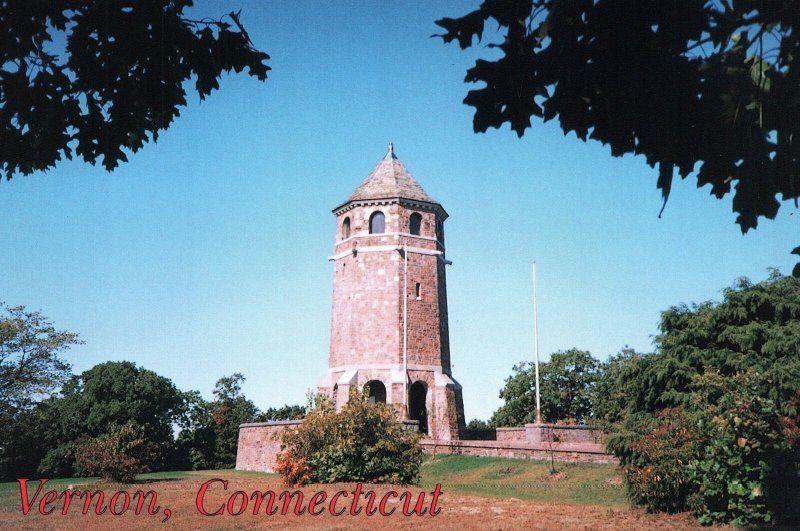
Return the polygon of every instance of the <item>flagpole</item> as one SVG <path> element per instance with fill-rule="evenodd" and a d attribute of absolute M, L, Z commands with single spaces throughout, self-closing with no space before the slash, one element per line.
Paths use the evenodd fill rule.
<path fill-rule="evenodd" d="M 542 422 L 541 414 L 540 395 L 539 361 L 538 325 L 536 286 L 536 263 L 533 259 L 532 264 L 533 305 L 534 315 L 534 340 L 535 362 L 536 408 L 536 424 L 541 424 Z"/>
<path fill-rule="evenodd" d="M 408 287 L 407 283 L 408 277 L 408 259 L 407 240 L 403 247 L 404 269 L 404 275 L 403 288 L 404 292 L 403 307 L 403 367 L 404 389 L 404 400 L 403 404 L 404 412 L 404 418 L 409 418 L 408 403 L 409 394 L 408 385 L 408 359 L 407 352 L 408 330 Z"/>

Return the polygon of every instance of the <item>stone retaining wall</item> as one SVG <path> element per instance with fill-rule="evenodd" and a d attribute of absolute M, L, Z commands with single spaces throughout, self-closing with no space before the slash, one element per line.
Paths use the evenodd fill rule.
<path fill-rule="evenodd" d="M 550 441 L 562 443 L 585 443 L 602 444 L 603 435 L 601 431 L 592 429 L 587 426 L 551 424 L 525 424 L 527 442 L 536 444 L 537 443 Z"/>
<path fill-rule="evenodd" d="M 467 430 L 462 433 L 462 439 L 448 441 L 428 439 L 422 439 L 421 443 L 425 452 L 433 454 L 454 454 L 503 457 L 540 460 L 549 460 L 600 463 L 617 463 L 616 457 L 606 454 L 601 442 L 602 434 L 583 426 L 538 425 L 529 424 L 522 428 L 500 428 L 485 430 Z M 280 436 L 286 429 L 297 429 L 303 420 L 241 424 L 239 432 L 236 469 L 270 472 L 274 471 L 277 456 L 281 449 Z M 405 428 L 417 431 L 418 421 L 404 421 Z"/>
<path fill-rule="evenodd" d="M 277 456 L 281 449 L 280 436 L 286 429 L 295 429 L 302 424 L 302 420 L 294 421 L 280 421 L 261 423 L 249 423 L 240 425 L 237 451 L 236 470 L 247 470 L 273 472 Z"/>
<path fill-rule="evenodd" d="M 421 442 L 424 452 L 435 455 L 448 454 L 540 460 L 553 460 L 563 462 L 582 462 L 602 464 L 618 464 L 618 460 L 613 456 L 606 453 L 602 445 L 587 443 L 552 443 L 552 449 L 548 443 L 541 444 L 519 443 L 496 441 L 459 440 L 455 441 L 436 441 L 424 438 Z"/>

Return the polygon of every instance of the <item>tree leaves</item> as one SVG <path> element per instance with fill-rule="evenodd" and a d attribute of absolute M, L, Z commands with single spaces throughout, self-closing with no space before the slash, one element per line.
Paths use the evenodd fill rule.
<path fill-rule="evenodd" d="M 0 4 L 0 22 L 5 32 L 0 81 L 0 169 L 6 178 L 52 168 L 63 157 L 71 159 L 73 152 L 93 165 L 99 158 L 108 172 L 127 160 L 128 153 L 137 151 L 170 125 L 186 102 L 185 81 L 195 77 L 195 88 L 202 99 L 218 88 L 222 72 L 246 72 L 261 81 L 267 78 L 269 56 L 254 47 L 241 22 L 239 12 L 226 15 L 232 23 L 207 19 L 196 21 L 185 18 L 182 11 L 193 3 L 189 0 L 123 2 L 119 0 L 65 1 L 58 2 L 7 1 Z M 58 53 L 51 53 L 54 32 L 66 32 L 66 47 Z"/>
<path fill-rule="evenodd" d="M 57 331 L 49 320 L 39 312 L 27 311 L 24 306 L 9 307 L 0 302 L 0 310 L 4 311 L 0 319 L 0 421 L 6 423 L 17 412 L 29 409 L 35 401 L 55 389 L 70 376 L 70 365 L 59 356 L 71 346 L 82 343 L 74 332 Z"/>
<path fill-rule="evenodd" d="M 464 81 L 486 85 L 469 91 L 463 102 L 475 108 L 473 126 L 476 133 L 508 124 L 519 137 L 531 126 L 531 116 L 547 120 L 557 117 L 565 134 L 573 132 L 581 139 L 591 138 L 609 146 L 614 157 L 630 153 L 643 155 L 650 166 L 658 168 L 657 184 L 666 205 L 675 168 L 683 178 L 695 172 L 698 187 L 711 185 L 710 193 L 720 199 L 734 189 L 732 206 L 743 233 L 757 226 L 759 217 L 775 218 L 782 200 L 800 199 L 800 133 L 800 8 L 796 0 L 709 2 L 702 0 L 519 0 L 502 2 L 490 0 L 461 18 L 445 18 L 436 22 L 446 31 L 441 37 L 445 43 L 457 40 L 462 49 L 472 46 L 484 36 L 484 25 L 491 20 L 499 25 L 500 40 L 486 45 L 503 53 L 496 60 L 478 59 Z"/>
<path fill-rule="evenodd" d="M 544 419 L 548 422 L 564 421 L 579 422 L 587 422 L 593 412 L 595 385 L 601 374 L 601 364 L 587 351 L 572 349 L 553 353 L 548 361 L 540 364 L 541 404 Z M 519 426 L 535 421 L 535 379 L 533 362 L 514 365 L 512 375 L 506 379 L 505 386 L 500 392 L 500 397 L 505 403 L 493 414 L 489 422 L 493 426 Z"/>

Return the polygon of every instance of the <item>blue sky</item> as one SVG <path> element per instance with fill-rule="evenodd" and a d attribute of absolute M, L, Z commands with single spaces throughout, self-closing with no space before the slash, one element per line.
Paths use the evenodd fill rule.
<path fill-rule="evenodd" d="M 241 371 L 247 378 L 243 392 L 261 408 L 302 402 L 326 372 L 332 284 L 333 208 L 343 201 L 383 156 L 388 142 L 421 185 L 446 208 L 449 310 L 453 373 L 463 386 L 466 418 L 487 418 L 500 403 L 497 394 L 514 363 L 533 358 L 531 259 L 537 259 L 540 348 L 543 359 L 552 351 L 578 346 L 603 359 L 626 345 L 650 351 L 661 311 L 674 304 L 715 299 L 741 275 L 763 280 L 770 266 L 789 274 L 794 261 L 788 251 L 800 243 L 800 211 L 785 201 L 777 218 L 743 236 L 734 222 L 730 197 L 718 202 L 689 180 L 676 182 L 661 220 L 656 175 L 639 157 L 612 158 L 607 147 L 564 136 L 555 123 L 536 123 L 521 140 L 507 128 L 474 135 L 471 108 L 460 103 L 469 88 L 462 79 L 477 55 L 432 37 L 438 17 L 464 15 L 479 2 L 310 2 L 237 2 L 198 2 L 193 14 L 212 17 L 242 7 L 242 18 L 256 46 L 272 55 L 270 77 L 264 84 L 243 75 L 223 77 L 220 90 L 202 102 L 193 93 L 174 125 L 112 174 L 80 162 L 61 163 L 55 170 L 0 183 L 0 300 L 41 310 L 60 328 L 79 332 L 86 343 L 66 355 L 77 373 L 105 360 L 130 360 L 172 379 L 180 389 L 198 389 L 208 398 L 218 377 Z"/>

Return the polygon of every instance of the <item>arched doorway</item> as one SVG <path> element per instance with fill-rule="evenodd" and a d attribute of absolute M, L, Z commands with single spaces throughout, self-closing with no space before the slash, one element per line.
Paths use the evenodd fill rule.
<path fill-rule="evenodd" d="M 364 385 L 368 388 L 369 398 L 369 404 L 382 403 L 386 403 L 386 388 L 382 382 L 378 380 L 371 380 Z"/>
<path fill-rule="evenodd" d="M 410 386 L 409 393 L 409 415 L 411 419 L 419 421 L 419 432 L 428 434 L 428 427 L 426 403 L 427 387 L 425 383 L 421 381 L 416 381 Z"/>

